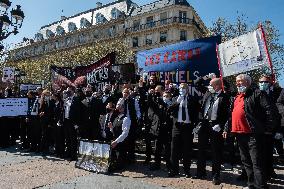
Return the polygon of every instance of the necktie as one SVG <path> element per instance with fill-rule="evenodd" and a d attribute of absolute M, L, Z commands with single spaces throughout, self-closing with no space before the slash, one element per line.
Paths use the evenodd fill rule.
<path fill-rule="evenodd" d="M 185 103 L 185 96 L 182 102 L 182 120 L 185 121 L 186 120 L 186 116 Z"/>
<path fill-rule="evenodd" d="M 210 103 L 207 113 L 208 120 L 212 119 L 211 118 L 211 114 L 212 114 L 213 107 L 215 100 L 215 96 L 213 93 L 210 100 Z"/>

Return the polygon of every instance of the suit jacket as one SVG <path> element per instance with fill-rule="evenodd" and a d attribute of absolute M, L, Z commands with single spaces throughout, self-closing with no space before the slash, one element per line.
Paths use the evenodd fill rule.
<path fill-rule="evenodd" d="M 216 120 L 216 124 L 219 124 L 223 131 L 224 127 L 224 126 L 227 121 L 229 117 L 230 103 L 230 99 L 228 95 L 222 91 L 217 97 L 218 101 L 217 115 Z M 204 95 L 201 104 L 201 109 L 202 119 L 204 119 L 204 112 L 206 104 L 206 100 L 207 101 L 209 97 L 210 99 L 211 94 L 208 90 Z"/>
<path fill-rule="evenodd" d="M 198 121 L 198 118 L 200 109 L 200 105 L 197 98 L 193 96 L 189 95 L 187 97 L 187 106 L 189 115 L 189 119 L 191 123 L 191 124 L 195 125 Z M 174 126 L 176 124 L 178 120 L 179 104 L 177 101 L 178 96 L 177 98 L 173 99 L 173 103 L 168 109 L 169 113 L 173 116 L 173 122 Z"/>
<path fill-rule="evenodd" d="M 107 141 L 111 141 L 113 138 L 113 134 L 108 126 L 105 127 L 106 138 L 105 138 Z M 107 114 L 102 116 L 101 116 L 99 121 L 100 123 L 100 124 L 102 130 L 105 125 Z M 116 111 L 114 111 L 109 119 L 110 120 L 108 121 L 113 123 L 118 114 Z M 100 131 L 103 132 L 103 130 Z"/>
<path fill-rule="evenodd" d="M 82 116 L 82 114 L 84 111 L 84 106 L 80 98 L 75 96 L 74 96 L 70 107 L 69 118 L 74 125 L 79 125 L 79 126 L 83 124 L 84 122 L 84 116 Z"/>

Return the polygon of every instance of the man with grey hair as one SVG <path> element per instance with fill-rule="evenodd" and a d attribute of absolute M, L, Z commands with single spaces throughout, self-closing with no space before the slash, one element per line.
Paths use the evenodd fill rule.
<path fill-rule="evenodd" d="M 275 120 L 273 116 L 277 113 L 276 107 L 271 102 L 265 93 L 261 92 L 260 90 L 256 89 L 251 86 L 251 77 L 245 74 L 241 74 L 236 77 L 236 84 L 238 91 L 237 95 L 233 101 L 231 107 L 231 111 L 230 118 L 225 126 L 225 130 L 223 134 L 224 138 L 226 138 L 229 131 L 236 137 L 238 143 L 242 162 L 246 171 L 248 179 L 248 188 L 268 188 L 264 173 L 263 149 L 265 136 L 265 133 L 273 131 L 275 126 Z"/>
<path fill-rule="evenodd" d="M 212 163 L 212 181 L 214 185 L 218 185 L 221 183 L 220 176 L 222 157 L 224 140 L 223 139 L 222 134 L 224 126 L 228 119 L 229 113 L 228 109 L 229 99 L 228 95 L 222 90 L 222 82 L 220 78 L 213 78 L 210 82 L 210 84 L 203 98 L 202 103 L 201 113 L 202 117 L 200 124 L 199 123 L 200 128 L 198 134 L 198 152 L 197 169 L 197 173 L 196 177 L 203 179 L 206 175 L 206 151 L 209 141 L 211 145 Z"/>

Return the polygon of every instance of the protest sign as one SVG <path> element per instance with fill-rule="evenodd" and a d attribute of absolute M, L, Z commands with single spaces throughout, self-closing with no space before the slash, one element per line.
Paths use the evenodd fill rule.
<path fill-rule="evenodd" d="M 25 116 L 27 115 L 28 107 L 28 99 L 26 98 L 8 98 L 4 99 L 0 99 L 0 117 L 5 117 L 9 116 L 13 117 L 18 116 Z"/>
<path fill-rule="evenodd" d="M 110 144 L 105 143 L 101 142 L 84 140 L 80 140 L 79 146 L 79 150 L 78 159 L 75 165 L 76 167 L 84 169 L 90 171 L 101 173 L 107 173 L 108 171 L 110 160 L 110 155 L 111 151 Z"/>
<path fill-rule="evenodd" d="M 220 66 L 222 73 L 223 77 L 234 75 L 245 72 L 257 69 L 266 64 L 268 65 L 268 57 L 265 48 L 265 44 L 263 35 L 261 29 L 258 29 L 254 31 L 245 34 L 233 39 L 220 44 L 218 48 L 220 61 Z"/>
<path fill-rule="evenodd" d="M 115 64 L 115 53 L 109 53 L 108 55 L 96 62 L 89 65 L 83 66 L 79 66 L 74 68 L 66 67 L 61 67 L 51 66 L 51 72 L 52 88 L 55 90 L 59 89 L 62 85 L 78 87 L 86 86 L 86 84 L 90 84 L 97 87 L 96 88 L 101 90 L 101 87 L 107 83 L 126 83 L 130 81 L 132 82 L 133 78 L 135 78 L 135 69 L 134 64 Z"/>
<path fill-rule="evenodd" d="M 137 53 L 137 62 L 143 78 L 149 78 L 150 75 L 156 75 L 158 81 L 163 82 L 166 80 L 169 80 L 174 83 L 188 83 L 192 88 L 191 94 L 198 93 L 198 95 L 202 95 L 193 86 L 194 81 L 201 77 L 202 77 L 211 73 L 219 74 L 218 62 L 216 50 L 216 45 L 220 43 L 222 37 L 218 36 L 213 36 L 213 37 L 198 39 L 191 41 L 187 41 L 145 51 L 141 51 Z"/>
<path fill-rule="evenodd" d="M 21 96 L 25 96 L 27 93 L 27 92 L 31 90 L 32 91 L 37 91 L 35 90 L 39 87 L 43 87 L 42 86 L 41 84 L 20 84 L 20 94 Z"/>
<path fill-rule="evenodd" d="M 15 73 L 15 68 L 9 67 L 4 67 L 3 70 L 3 75 L 2 80 L 3 82 L 7 82 L 14 83 Z"/>
<path fill-rule="evenodd" d="M 143 68 L 143 72 L 166 72 L 185 71 L 189 71 L 189 78 L 191 81 L 194 77 L 193 73 L 198 71 L 200 75 L 205 75 L 211 72 L 218 74 L 218 64 L 216 52 L 216 44 L 220 44 L 220 36 L 213 36 L 215 37 L 204 38 L 191 41 L 187 41 L 149 50 L 145 51 L 141 51 L 137 53 L 137 60 L 139 68 Z"/>

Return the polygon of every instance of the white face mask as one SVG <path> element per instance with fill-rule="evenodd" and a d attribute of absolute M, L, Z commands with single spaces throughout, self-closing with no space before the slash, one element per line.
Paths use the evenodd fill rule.
<path fill-rule="evenodd" d="M 261 91 L 265 91 L 269 89 L 269 83 L 259 83 L 259 88 Z"/>
<path fill-rule="evenodd" d="M 238 86 L 237 88 L 239 93 L 244 93 L 246 91 L 246 87 L 241 85 L 242 86 Z"/>
<path fill-rule="evenodd" d="M 181 89 L 183 88 L 179 89 L 179 93 L 181 96 L 185 96 L 187 91 L 186 89 Z"/>
<path fill-rule="evenodd" d="M 208 91 L 211 93 L 216 93 L 215 89 L 211 86 L 208 86 Z"/>
<path fill-rule="evenodd" d="M 163 101 L 166 103 L 170 102 L 170 99 L 166 97 L 163 97 Z"/>

